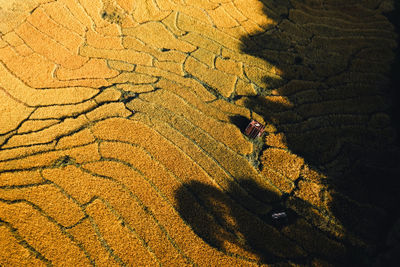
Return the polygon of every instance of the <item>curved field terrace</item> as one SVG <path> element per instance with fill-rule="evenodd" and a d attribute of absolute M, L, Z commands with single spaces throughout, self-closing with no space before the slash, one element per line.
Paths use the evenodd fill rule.
<path fill-rule="evenodd" d="M 389 0 L 0 0 L 0 266 L 268 266 L 395 266 L 400 247 L 399 194 L 399 151 L 396 134 L 397 93 L 394 89 L 399 80 L 398 45 L 396 2 Z M 265 126 L 263 135 L 249 138 L 244 130 L 253 119 Z"/>

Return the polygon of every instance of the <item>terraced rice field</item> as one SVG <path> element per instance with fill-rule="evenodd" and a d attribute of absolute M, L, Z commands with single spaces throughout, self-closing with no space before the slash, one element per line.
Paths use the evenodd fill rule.
<path fill-rule="evenodd" d="M 392 227 L 398 214 L 399 193 L 393 180 L 399 175 L 395 128 L 391 118 L 391 91 L 398 36 L 387 15 L 394 10 L 394 0 L 131 0 L 0 0 L 0 266 L 112 266 L 116 265 L 137 266 L 255 266 L 260 265 L 329 266 L 387 264 L 392 260 L 391 250 L 399 249 L 400 232 Z M 242 132 L 252 118 L 266 125 L 266 131 L 262 138 L 249 139 Z M 287 222 L 275 222 L 270 215 L 284 211 L 288 214 Z"/>

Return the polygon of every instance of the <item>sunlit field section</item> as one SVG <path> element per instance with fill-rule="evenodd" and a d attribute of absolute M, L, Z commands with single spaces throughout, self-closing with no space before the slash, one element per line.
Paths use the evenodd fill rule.
<path fill-rule="evenodd" d="M 392 0 L 102 0 L 0 0 L 0 266 L 157 266 L 258 266 L 262 265 L 329 266 L 388 264 L 391 260 L 390 251 L 398 246 L 400 238 L 396 229 L 398 194 L 394 181 L 398 174 L 399 153 L 392 117 L 393 66 L 398 45 L 395 25 L 390 22 L 396 8 Z M 264 125 L 266 130 L 261 137 L 249 138 L 244 129 L 253 119 Z"/>

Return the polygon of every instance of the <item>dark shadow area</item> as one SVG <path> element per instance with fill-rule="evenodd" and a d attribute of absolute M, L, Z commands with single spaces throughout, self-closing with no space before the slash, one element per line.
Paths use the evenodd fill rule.
<path fill-rule="evenodd" d="M 221 251 L 230 256 L 235 257 L 252 259 L 261 263 L 272 264 L 283 263 L 289 261 L 296 263 L 306 264 L 307 260 L 297 245 L 281 235 L 279 231 L 283 228 L 294 224 L 298 218 L 295 212 L 278 203 L 267 205 L 269 210 L 267 213 L 262 215 L 252 212 L 252 203 L 243 204 L 234 200 L 231 196 L 235 191 L 235 185 L 233 182 L 227 191 L 222 191 L 214 186 L 196 181 L 192 181 L 181 186 L 175 193 L 178 204 L 177 209 L 182 217 L 195 233 L 211 246 Z M 250 179 L 239 179 L 239 184 L 246 184 L 251 188 L 255 189 L 259 194 L 263 192 L 273 198 L 278 196 L 271 196 L 271 193 Z M 285 215 L 275 219 L 273 219 L 272 214 L 280 214 L 284 211 Z"/>
<path fill-rule="evenodd" d="M 393 26 L 399 27 L 399 3 L 395 2 L 397 10 L 388 15 L 393 25 L 382 14 L 385 9 L 378 0 L 360 3 L 360 1 L 308 0 L 262 0 L 266 16 L 276 21 L 278 25 L 266 26 L 264 30 L 242 38 L 242 52 L 262 59 L 281 70 L 281 79 L 267 75 L 258 85 L 258 96 L 234 98 L 240 103 L 263 117 L 266 122 L 274 125 L 279 133 L 283 133 L 289 151 L 303 158 L 306 164 L 317 172 L 325 175 L 324 186 L 328 198 L 322 212 L 334 217 L 344 227 L 345 235 L 334 236 L 328 226 L 321 226 L 313 218 L 311 204 L 291 194 L 282 198 L 281 210 L 295 206 L 288 224 L 300 228 L 297 237 L 291 237 L 304 247 L 310 257 L 322 258 L 336 266 L 345 264 L 355 266 L 373 265 L 375 258 L 389 248 L 386 243 L 387 235 L 393 224 L 400 217 L 399 170 L 400 155 L 395 129 L 398 129 L 399 116 L 393 114 L 399 111 L 399 49 L 396 49 Z M 263 263 L 274 263 L 282 261 L 286 256 L 271 250 L 271 246 L 284 250 L 279 244 L 284 238 L 268 238 L 268 234 L 262 234 L 258 225 L 259 220 L 268 228 L 281 232 L 286 230 L 275 225 L 268 218 L 256 215 L 254 221 L 243 218 L 243 210 L 252 210 L 225 200 L 231 192 L 221 192 L 212 187 L 197 183 L 189 183 L 177 192 L 181 215 L 199 236 L 213 246 L 223 251 L 229 251 L 223 246 L 225 239 L 259 255 Z M 324 246 L 322 236 L 318 241 L 309 235 L 315 230 L 345 246 L 345 253 L 332 251 L 333 258 L 307 245 L 307 240 L 311 239 L 318 246 Z M 230 120 L 243 132 L 249 120 L 237 115 Z M 295 223 L 302 217 L 313 225 L 308 233 Z M 310 258 L 298 255 L 285 258 L 292 262 L 309 263 Z M 193 206 L 195 202 L 203 206 L 205 214 L 202 218 Z M 187 189 L 198 197 L 194 200 L 188 200 L 183 197 Z M 227 221 L 224 214 L 228 214 L 233 223 Z M 223 228 L 207 227 L 214 223 Z M 271 147 L 266 143 L 264 148 Z"/>
<path fill-rule="evenodd" d="M 395 51 L 395 58 L 391 69 L 390 78 L 391 82 L 390 86 L 392 98 L 393 99 L 391 108 L 392 114 L 393 123 L 396 128 L 398 133 L 400 133 L 400 89 L 399 91 L 400 85 L 400 46 L 399 44 Z M 394 10 L 390 11 L 385 14 L 393 25 L 395 29 L 397 35 L 397 39 L 398 45 L 400 38 L 400 1 L 394 1 Z M 399 144 L 399 137 L 397 140 L 397 144 Z"/>
<path fill-rule="evenodd" d="M 265 77 L 258 96 L 241 99 L 245 106 L 261 115 L 266 122 L 274 124 L 279 132 L 283 133 L 290 151 L 304 158 L 307 164 L 327 176 L 326 187 L 331 198 L 326 208 L 344 227 L 348 232 L 365 242 L 365 254 L 360 256 L 361 263 L 368 262 L 367 257 L 374 257 L 386 248 L 385 241 L 388 230 L 399 215 L 398 203 L 400 203 L 398 178 L 400 174 L 398 165 L 400 161 L 398 143 L 395 139 L 398 118 L 393 114 L 399 111 L 398 98 L 399 70 L 398 54 L 394 56 L 393 31 L 392 25 L 377 10 L 386 10 L 379 1 L 361 4 L 354 1 L 274 1 L 262 0 L 265 14 L 278 22 L 278 26 L 242 38 L 243 52 L 262 59 L 273 64 L 281 70 L 283 80 L 273 82 L 271 77 Z M 352 250 L 360 250 L 361 246 L 343 238 L 343 242 Z M 392 23 L 398 27 L 398 10 L 390 15 Z M 291 105 L 280 104 L 282 98 L 289 101 Z M 290 7 L 286 9 L 279 6 Z"/>
<path fill-rule="evenodd" d="M 239 115 L 234 115 L 236 116 L 231 116 L 230 119 L 231 123 L 237 126 L 244 135 L 245 131 L 245 130 L 248 125 L 251 121 L 251 120 L 243 116 Z"/>
<path fill-rule="evenodd" d="M 391 67 L 389 92 L 391 96 L 392 101 L 390 109 L 393 125 L 398 135 L 400 132 L 400 76 L 400 1 L 393 1 L 394 5 L 394 9 L 384 14 L 392 24 L 397 35 L 397 47 L 395 50 L 395 56 Z M 400 258 L 399 254 L 400 248 L 400 235 L 398 231 L 400 223 L 400 210 L 396 205 L 396 211 L 392 211 L 392 217 L 395 224 L 388 227 L 388 234 L 384 245 L 379 252 L 379 256 L 376 262 L 376 266 L 398 266 Z M 400 176 L 400 171 L 391 176 L 394 177 L 398 177 L 393 179 L 395 184 L 399 184 L 398 179 Z M 397 147 L 400 147 L 400 139 L 398 136 L 396 142 Z M 400 162 L 400 156 L 394 158 L 397 162 L 395 166 Z M 400 189 L 398 185 L 396 188 L 394 186 L 397 196 Z M 400 202 L 400 198 L 396 198 L 394 201 Z"/>

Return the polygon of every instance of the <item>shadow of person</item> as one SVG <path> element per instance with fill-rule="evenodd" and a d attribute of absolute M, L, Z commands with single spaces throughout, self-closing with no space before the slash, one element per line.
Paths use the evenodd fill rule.
<path fill-rule="evenodd" d="M 284 207 L 279 203 L 271 203 L 269 212 L 263 215 L 252 213 L 253 208 L 248 204 L 240 203 L 230 196 L 235 192 L 235 185 L 232 183 L 227 191 L 222 191 L 216 187 L 196 181 L 192 181 L 182 185 L 175 193 L 175 197 L 177 201 L 177 209 L 181 216 L 197 235 L 210 245 L 229 256 L 243 258 L 251 262 L 265 263 L 270 264 L 289 261 L 300 263 L 305 263 L 305 255 L 300 247 L 279 232 L 282 228 L 294 223 L 297 219 L 296 214 L 291 210 Z M 238 182 L 251 188 L 259 194 L 265 193 L 270 195 L 271 193 L 250 179 L 239 179 Z M 273 219 L 272 215 L 284 212 L 284 218 Z"/>
<path fill-rule="evenodd" d="M 284 147 L 305 160 L 306 165 L 325 176 L 324 182 L 326 205 L 322 209 L 333 217 L 342 228 L 347 237 L 341 240 L 360 250 L 366 250 L 369 256 L 373 256 L 383 249 L 387 231 L 390 226 L 400 215 L 397 205 L 399 201 L 398 192 L 400 188 L 396 181 L 400 175 L 398 164 L 400 158 L 393 124 L 390 117 L 392 89 L 394 83 L 390 79 L 390 68 L 395 57 L 396 37 L 391 24 L 383 14 L 393 8 L 378 0 L 362 5 L 353 1 L 274 1 L 262 0 L 265 15 L 277 21 L 276 26 L 242 38 L 242 52 L 262 59 L 269 64 L 273 64 L 282 71 L 279 80 L 268 74 L 258 85 L 258 95 L 237 97 L 237 101 L 258 114 L 268 123 L 273 124 L 284 137 Z M 232 122 L 240 128 L 239 118 L 232 118 Z M 264 143 L 264 151 L 276 145 Z"/>
<path fill-rule="evenodd" d="M 399 215 L 399 183 L 395 183 L 399 176 L 399 150 L 395 143 L 396 136 L 390 117 L 390 67 L 394 57 L 394 50 L 397 44 L 393 27 L 383 14 L 390 9 L 381 0 L 361 4 L 356 1 L 310 0 L 262 0 L 265 16 L 277 21 L 275 25 L 242 37 L 242 53 L 264 60 L 267 65 L 273 65 L 280 70 L 279 76 L 266 74 L 262 80 L 252 79 L 252 66 L 244 66 L 245 75 L 252 81 L 257 91 L 257 96 L 237 95 L 234 99 L 236 104 L 244 106 L 261 116 L 266 123 L 274 126 L 276 132 L 268 132 L 263 144 L 260 160 L 262 174 L 267 153 L 272 149 L 280 149 L 304 159 L 303 169 L 309 169 L 318 174 L 316 178 L 305 176 L 302 171 L 294 181 L 294 188 L 287 190 L 280 202 L 282 208 L 292 214 L 287 226 L 278 227 L 265 216 L 248 214 L 250 209 L 231 200 L 229 191 L 223 192 L 209 186 L 195 182 L 183 185 L 176 193 L 180 214 L 196 233 L 212 246 L 226 253 L 252 258 L 256 254 L 259 261 L 265 263 L 276 263 L 285 259 L 290 262 L 309 263 L 316 257 L 335 264 L 366 264 L 384 249 L 387 231 Z M 243 131 L 250 119 L 236 115 L 230 121 Z M 318 188 L 316 205 L 310 196 L 314 187 Z M 184 196 L 189 190 L 197 199 L 189 202 Z M 268 137 L 279 134 L 283 136 L 278 144 Z M 193 208 L 195 202 L 202 207 L 202 214 Z M 275 164 L 288 164 L 275 159 Z M 280 183 L 271 180 L 278 188 Z M 301 253 L 304 248 L 308 257 Z M 250 179 L 254 188 L 259 188 Z"/>

